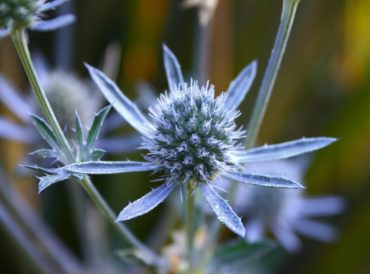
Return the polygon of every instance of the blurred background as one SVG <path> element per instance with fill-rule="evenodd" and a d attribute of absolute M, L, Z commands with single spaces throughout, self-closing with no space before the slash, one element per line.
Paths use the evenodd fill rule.
<path fill-rule="evenodd" d="M 285 257 L 273 273 L 360 274 L 370 272 L 370 0 L 301 0 L 293 30 L 259 138 L 259 144 L 275 143 L 299 138 L 303 136 L 331 136 L 339 138 L 338 142 L 323 150 L 315 153 L 305 178 L 308 194 L 335 194 L 345 197 L 348 206 L 342 215 L 327 220 L 340 230 L 340 238 L 332 245 L 304 239 L 303 248 L 297 254 Z M 87 77 L 83 62 L 110 70 L 120 87 L 132 98 L 136 97 L 137 82 L 144 80 L 148 82 L 158 91 L 164 91 L 167 87 L 162 60 L 162 44 L 166 43 L 176 54 L 186 75 L 191 76 L 196 62 L 195 58 L 197 23 L 197 9 L 185 9 L 179 0 L 136 1 L 122 0 L 72 0 L 58 12 L 72 11 L 78 17 L 75 24 L 58 32 L 29 34 L 31 50 L 43 53 L 52 68 L 60 68 L 78 73 L 83 78 Z M 214 16 L 209 46 L 209 68 L 207 77 L 216 87 L 217 91 L 225 90 L 231 80 L 248 63 L 255 59 L 259 61 L 259 70 L 251 91 L 241 107 L 242 115 L 238 121 L 241 125 L 247 122 L 265 69 L 279 23 L 282 1 L 270 0 L 220 0 Z M 0 161 L 3 174 L 0 180 L 10 182 L 24 200 L 35 208 L 35 213 L 40 214 L 51 229 L 67 246 L 73 254 L 81 258 L 87 256 L 81 243 L 85 234 L 98 235 L 97 230 L 102 229 L 110 231 L 109 238 L 96 240 L 111 246 L 107 250 L 122 245 L 115 234 L 96 211 L 89 211 L 95 221 L 88 229 L 79 227 L 68 185 L 73 183 L 57 184 L 38 196 L 36 180 L 29 176 L 20 175 L 18 164 L 30 150 L 29 146 L 12 141 L 0 139 Z M 148 190 L 148 174 L 136 174 L 95 178 L 95 183 L 116 213 L 130 200 L 136 199 Z M 4 225 L 0 225 L 0 257 L 1 273 L 36 273 L 24 252 L 9 235 Z M 11 41 L 7 38 L 0 40 L 0 73 L 26 94 L 30 93 L 26 79 Z M 150 229 L 156 225 L 160 210 L 156 210 L 144 217 L 129 223 L 130 227 L 139 232 L 140 238 L 147 240 Z M 140 159 L 140 154 L 115 155 L 112 159 Z M 0 105 L 0 113 L 16 121 L 16 117 L 4 106 Z M 116 132 L 117 136 L 134 132 L 128 127 Z M 5 198 L 1 196 L 0 213 Z"/>

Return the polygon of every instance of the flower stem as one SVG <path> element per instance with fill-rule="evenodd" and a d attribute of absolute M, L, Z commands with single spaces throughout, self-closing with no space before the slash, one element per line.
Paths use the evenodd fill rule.
<path fill-rule="evenodd" d="M 187 189 L 186 208 L 186 222 L 187 244 L 187 251 L 188 269 L 189 273 L 193 273 L 192 271 L 194 266 L 193 265 L 194 237 L 194 205 L 195 201 L 194 196 L 194 189 L 191 182 L 190 182 Z"/>
<path fill-rule="evenodd" d="M 254 147 L 259 131 L 275 82 L 281 63 L 291 31 L 293 25 L 296 12 L 300 0 L 283 0 L 283 5 L 281 19 L 278 31 L 267 68 L 265 72 L 262 84 L 259 91 L 257 101 L 252 114 L 247 132 L 249 133 L 244 147 L 249 148 Z M 217 241 L 221 226 L 219 222 L 216 220 L 210 226 L 205 248 L 212 248 L 215 242 Z M 228 198 L 231 203 L 234 198 L 237 189 L 237 184 L 233 183 L 230 188 Z"/>
<path fill-rule="evenodd" d="M 248 132 L 248 136 L 245 145 L 248 148 L 254 147 L 267 107 L 277 76 L 286 47 L 290 35 L 298 5 L 301 0 L 283 0 L 283 6 L 280 24 L 272 52 L 263 79 L 262 84 L 259 90 L 257 101 L 253 110 L 252 116 L 250 120 L 247 132 Z"/>
<path fill-rule="evenodd" d="M 27 39 L 26 35 L 25 30 L 20 30 L 12 33 L 12 39 L 18 54 L 35 94 L 37 99 L 44 114 L 54 133 L 60 147 L 64 155 L 68 161 L 73 162 L 74 158 L 69 144 L 60 126 L 54 113 L 53 112 L 49 102 L 37 76 L 35 69 L 33 65 L 27 43 Z"/>
<path fill-rule="evenodd" d="M 12 39 L 20 59 L 43 112 L 54 133 L 60 147 L 61 151 L 65 157 L 63 163 L 68 164 L 75 162 L 75 157 L 73 156 L 73 152 L 59 124 L 42 87 L 35 71 L 27 44 L 27 39 L 25 30 L 20 30 L 12 33 Z M 115 221 L 116 217 L 114 213 L 92 183 L 90 179 L 86 175 L 80 182 L 83 187 L 94 203 L 108 220 L 117 230 L 122 237 L 129 243 L 143 253 L 148 263 L 158 265 L 162 264 L 161 259 L 156 254 L 137 239 L 126 226 L 121 223 L 116 223 Z"/>
<path fill-rule="evenodd" d="M 210 53 L 209 51 L 210 47 L 209 46 L 211 38 L 212 22 L 210 24 L 205 26 L 199 23 L 196 30 L 195 44 L 194 65 L 195 79 L 198 80 L 200 85 L 204 85 L 207 81 L 209 70 L 209 57 Z"/>
<path fill-rule="evenodd" d="M 81 183 L 83 187 L 91 199 L 107 219 L 116 229 L 120 235 L 124 238 L 134 247 L 141 251 L 145 257 L 148 263 L 152 265 L 159 265 L 163 263 L 161 259 L 150 249 L 136 238 L 132 232 L 123 224 L 115 221 L 117 216 L 115 214 L 100 194 L 91 181 L 87 176 L 82 179 Z"/>

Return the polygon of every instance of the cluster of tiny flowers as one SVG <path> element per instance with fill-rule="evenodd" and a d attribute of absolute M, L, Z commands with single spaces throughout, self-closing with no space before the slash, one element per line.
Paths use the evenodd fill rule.
<path fill-rule="evenodd" d="M 5 0 L 0 2 L 0 28 L 4 28 L 6 27 L 12 29 L 16 29 L 26 27 L 30 25 L 34 21 L 37 19 L 38 11 L 39 7 L 43 4 L 44 1 L 34 0 Z"/>
<path fill-rule="evenodd" d="M 47 81 L 45 84 L 45 91 L 51 105 L 60 123 L 64 126 L 71 128 L 74 126 L 76 109 L 77 110 L 83 124 L 89 125 L 92 121 L 95 113 L 99 110 L 102 98 L 91 90 L 91 86 L 79 79 L 75 76 L 61 71 L 56 71 L 49 74 Z"/>
<path fill-rule="evenodd" d="M 156 106 L 150 109 L 150 115 L 153 121 L 154 129 L 151 138 L 144 137 L 143 148 L 150 150 L 146 157 L 148 161 L 162 167 L 166 177 L 170 177 L 174 181 L 182 181 L 209 182 L 221 171 L 235 170 L 237 164 L 233 159 L 233 153 L 241 147 L 236 142 L 244 136 L 244 132 L 236 127 L 235 118 L 239 116 L 239 112 L 225 109 L 224 104 L 225 97 L 223 94 L 215 98 L 214 87 L 208 85 L 200 87 L 197 82 L 193 81 L 189 84 L 183 83 L 170 93 L 162 94 Z"/>

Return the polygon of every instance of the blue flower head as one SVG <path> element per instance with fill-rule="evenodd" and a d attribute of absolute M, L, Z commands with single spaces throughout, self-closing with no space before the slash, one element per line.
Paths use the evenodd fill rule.
<path fill-rule="evenodd" d="M 285 249 L 290 252 L 296 252 L 302 246 L 298 234 L 321 241 L 328 242 L 334 241 L 337 237 L 338 231 L 329 225 L 316 219 L 339 214 L 344 210 L 345 202 L 343 198 L 331 195 L 326 196 L 307 196 L 302 189 L 274 189 L 255 186 L 243 186 L 238 189 L 233 205 L 237 213 L 248 218 L 246 225 L 246 237 L 249 242 L 255 242 L 263 240 L 266 231 L 271 231 L 272 234 Z M 284 174 L 289 177 L 301 181 L 307 165 L 306 158 L 303 165 L 299 158 L 293 161 L 283 160 L 262 163 L 250 164 L 244 169 L 251 171 L 276 176 Z M 219 187 L 229 188 L 228 184 Z"/>
<path fill-rule="evenodd" d="M 153 127 L 149 135 L 144 137 L 143 147 L 149 151 L 147 155 L 146 160 L 160 167 L 163 171 L 168 180 L 183 182 L 193 181 L 197 183 L 211 182 L 220 172 L 235 171 L 238 163 L 235 156 L 241 147 L 238 142 L 243 136 L 243 131 L 237 129 L 235 119 L 240 113 L 232 109 L 228 110 L 224 108 L 226 98 L 225 94 L 215 98 L 214 87 L 208 85 L 200 87 L 197 82 L 192 81 L 189 85 L 185 83 L 176 86 L 171 93 L 166 93 L 160 96 L 158 102 L 150 111 Z"/>
<path fill-rule="evenodd" d="M 68 0 L 53 0 L 49 1 L 41 0 L 3 0 L 0 4 L 0 37 L 3 37 L 20 29 L 30 28 L 31 30 L 42 31 L 46 31 L 53 30 L 71 23 L 75 20 L 73 15 L 65 15 L 49 20 L 43 20 L 43 13 L 55 8 Z"/>
<path fill-rule="evenodd" d="M 228 204 L 216 191 L 214 187 L 216 182 L 224 180 L 233 180 L 243 183 L 259 185 L 267 187 L 302 188 L 299 183 L 286 178 L 247 173 L 243 171 L 243 164 L 250 162 L 285 158 L 312 151 L 323 147 L 333 142 L 334 138 L 309 138 L 245 151 L 240 141 L 244 136 L 244 131 L 236 127 L 235 119 L 240 114 L 237 109 L 251 86 L 256 74 L 256 61 L 252 63 L 242 70 L 235 80 L 231 82 L 227 91 L 216 97 L 213 85 L 200 86 L 196 81 L 185 82 L 177 58 L 165 45 L 164 50 L 164 62 L 170 90 L 161 95 L 154 106 L 149 109 L 149 117 L 145 116 L 119 89 L 114 82 L 109 79 L 100 71 L 88 65 L 86 65 L 92 78 L 106 98 L 125 120 L 143 135 L 142 147 L 149 152 L 145 155 L 145 162 L 122 161 L 118 162 L 94 161 L 74 164 L 64 167 L 69 172 L 80 174 L 107 174 L 144 171 L 155 171 L 163 174 L 164 183 L 147 194 L 124 208 L 119 215 L 117 221 L 125 221 L 147 213 L 163 201 L 177 187 L 191 186 L 191 188 L 199 189 L 219 220 L 238 235 L 244 236 L 245 230 L 241 220 Z"/>

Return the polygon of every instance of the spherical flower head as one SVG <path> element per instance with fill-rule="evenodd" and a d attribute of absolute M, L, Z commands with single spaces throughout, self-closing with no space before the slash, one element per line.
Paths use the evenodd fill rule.
<path fill-rule="evenodd" d="M 192 81 L 188 84 L 182 84 L 170 93 L 162 94 L 156 106 L 150 109 L 150 115 L 153 120 L 154 129 L 152 133 L 152 138 L 144 138 L 143 147 L 149 150 L 147 158 L 150 162 L 162 167 L 166 176 L 176 181 L 186 182 L 190 181 L 199 182 L 209 182 L 221 171 L 236 169 L 236 164 L 232 156 L 239 147 L 237 140 L 243 137 L 243 132 L 235 125 L 235 118 L 239 116 L 239 112 L 225 109 L 224 105 L 225 95 L 215 97 L 213 85 L 199 86 L 197 82 Z"/>
<path fill-rule="evenodd" d="M 0 28 L 10 27 L 13 29 L 17 29 L 29 26 L 37 17 L 39 6 L 45 1 L 33 0 L 5 0 L 0 3 Z"/>
<path fill-rule="evenodd" d="M 77 111 L 83 123 L 84 124 L 88 125 L 92 122 L 94 115 L 98 110 L 101 102 L 101 98 L 97 93 L 93 93 L 90 86 L 72 74 L 70 74 L 60 71 L 54 71 L 48 75 L 48 79 L 45 85 L 45 92 L 56 115 L 61 124 L 70 128 L 74 127 L 75 113 Z"/>

